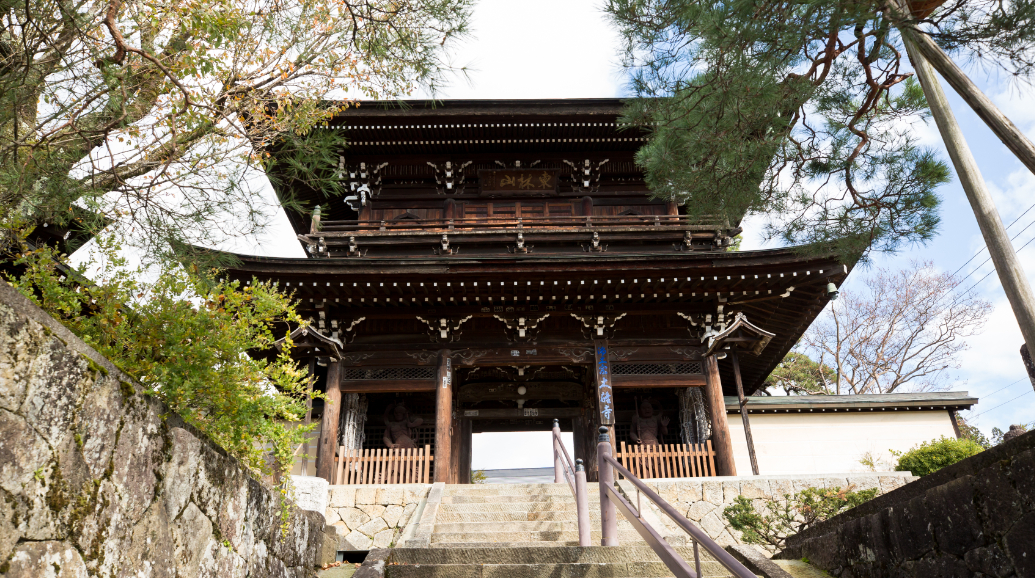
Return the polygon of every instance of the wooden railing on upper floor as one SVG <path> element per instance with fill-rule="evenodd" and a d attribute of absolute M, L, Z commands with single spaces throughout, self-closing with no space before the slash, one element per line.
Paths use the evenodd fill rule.
<path fill-rule="evenodd" d="M 499 217 L 479 217 L 444 219 L 353 220 L 323 221 L 317 231 L 322 235 L 342 234 L 347 235 L 393 231 L 429 231 L 434 232 L 490 230 L 532 230 L 548 228 L 553 229 L 580 229 L 641 227 L 650 228 L 664 227 L 685 230 L 715 230 L 729 227 L 719 219 L 698 218 L 691 222 L 686 215 L 612 215 L 602 216 Z"/>

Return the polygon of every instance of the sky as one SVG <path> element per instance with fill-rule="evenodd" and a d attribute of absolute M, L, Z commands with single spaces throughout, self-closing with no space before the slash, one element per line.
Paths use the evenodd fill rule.
<path fill-rule="evenodd" d="M 553 98 L 617 97 L 628 95 L 619 64 L 621 41 L 604 16 L 600 0 L 522 1 L 481 0 L 475 7 L 471 38 L 453 53 L 454 64 L 468 67 L 467 78 L 457 78 L 437 96 L 441 98 Z M 993 426 L 1005 430 L 1012 423 L 1029 423 L 1035 420 L 1035 392 L 1025 373 L 1018 352 L 1023 340 L 994 271 L 975 288 L 979 295 L 993 303 L 994 310 L 982 334 L 969 338 L 955 390 L 968 391 L 981 402 L 963 416 L 989 435 Z M 943 83 L 956 116 L 993 194 L 1004 223 L 1010 224 L 1035 202 L 1035 180 L 963 102 Z M 907 247 L 894 255 L 874 255 L 871 267 L 901 268 L 916 259 L 931 260 L 938 270 L 954 272 L 985 245 L 958 179 L 938 190 L 943 200 L 941 233 L 926 246 Z M 474 468 L 550 467 L 549 437 L 508 434 L 485 438 L 475 438 Z M 991 79 L 979 70 L 967 69 L 976 83 L 1030 138 L 1035 139 L 1035 93 Z M 244 253 L 299 257 L 304 256 L 285 217 L 280 215 L 265 236 L 257 242 L 236 241 L 230 248 Z M 1035 227 L 1024 228 L 1035 221 L 1035 210 L 1022 216 L 1009 231 L 1011 236 L 1023 230 L 1014 242 L 1029 280 L 1035 282 L 1035 240 Z M 993 270 L 990 262 L 978 267 L 988 254 L 983 252 L 959 273 L 968 277 L 960 288 L 969 286 Z M 923 143 L 940 150 L 942 159 L 949 161 L 933 123 L 914 127 Z M 747 229 L 742 249 L 765 248 L 758 229 Z M 851 274 L 844 288 L 860 288 L 868 270 L 859 268 Z"/>

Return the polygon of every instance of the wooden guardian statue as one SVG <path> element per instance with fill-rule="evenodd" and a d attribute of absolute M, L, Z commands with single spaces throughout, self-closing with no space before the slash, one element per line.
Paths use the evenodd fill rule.
<path fill-rule="evenodd" d="M 383 440 L 387 448 L 411 449 L 415 448 L 412 429 L 420 426 L 424 421 L 419 417 L 410 418 L 408 411 L 402 402 L 388 406 L 384 415 L 385 431 Z"/>
<path fill-rule="evenodd" d="M 660 445 L 662 436 L 668 434 L 667 426 L 670 420 L 663 415 L 655 415 L 654 407 L 649 399 L 645 399 L 640 403 L 638 411 L 634 413 L 631 425 L 630 436 L 636 444 L 649 446 Z"/>

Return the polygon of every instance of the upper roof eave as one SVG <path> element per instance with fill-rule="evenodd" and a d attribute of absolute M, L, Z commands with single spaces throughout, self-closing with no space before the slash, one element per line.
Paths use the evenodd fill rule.
<path fill-rule="evenodd" d="M 776 396 L 753 396 L 746 398 L 748 411 L 771 410 L 797 410 L 806 409 L 820 411 L 827 411 L 837 409 L 854 409 L 873 408 L 896 409 L 921 409 L 925 408 L 938 409 L 949 408 L 954 409 L 967 409 L 979 403 L 979 399 L 971 396 L 965 391 L 960 392 L 927 392 L 887 394 L 833 395 Z M 724 401 L 727 411 L 739 411 L 739 402 L 737 397 L 725 396 Z"/>
<path fill-rule="evenodd" d="M 616 98 L 584 98 L 580 99 L 459 99 L 435 100 L 358 101 L 359 106 L 352 106 L 334 115 L 331 124 L 347 118 L 371 118 L 382 117 L 395 119 L 412 118 L 500 115 L 547 117 L 552 116 L 617 116 L 621 114 L 625 100 Z"/>

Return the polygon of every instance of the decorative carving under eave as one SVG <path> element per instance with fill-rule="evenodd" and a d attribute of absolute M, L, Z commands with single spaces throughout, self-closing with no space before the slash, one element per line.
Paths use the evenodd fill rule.
<path fill-rule="evenodd" d="M 674 250 L 679 251 L 692 251 L 692 235 L 691 231 L 687 231 L 684 233 L 684 237 L 682 241 L 673 245 Z"/>
<path fill-rule="evenodd" d="M 357 211 L 371 199 L 376 197 L 381 192 L 381 170 L 386 167 L 388 163 L 368 166 L 366 162 L 362 162 L 356 167 L 344 167 L 343 162 L 339 165 L 347 172 L 349 196 L 345 196 L 345 201 L 353 211 Z"/>
<path fill-rule="evenodd" d="M 735 349 L 757 355 L 762 351 L 775 335 L 749 322 L 743 313 L 736 313 L 732 322 L 722 331 L 710 337 L 707 343 L 707 349 L 704 354 L 706 356 L 714 354 L 720 350 L 731 346 Z"/>
<path fill-rule="evenodd" d="M 451 355 L 458 361 L 457 366 L 472 366 L 476 360 L 489 354 L 489 350 L 480 349 L 480 350 L 467 349 L 455 352 Z"/>
<path fill-rule="evenodd" d="M 534 246 L 532 245 L 526 245 L 524 240 L 523 233 L 519 232 L 516 240 L 516 244 L 508 247 L 508 251 L 511 253 L 525 253 L 523 254 L 531 253 Z"/>
<path fill-rule="evenodd" d="M 450 242 L 447 234 L 443 234 L 440 243 L 440 247 L 434 247 L 433 249 L 436 254 L 441 256 L 458 254 L 459 248 L 450 245 Z"/>
<path fill-rule="evenodd" d="M 374 353 L 353 353 L 355 354 L 342 355 L 342 362 L 347 366 L 351 366 L 356 364 L 364 360 L 374 357 Z"/>
<path fill-rule="evenodd" d="M 459 319 L 439 318 L 430 320 L 417 316 L 416 318 L 427 325 L 429 329 L 429 335 L 434 342 L 454 342 L 459 340 L 461 332 L 459 330 L 461 325 L 472 318 L 474 316 L 467 316 Z"/>
<path fill-rule="evenodd" d="M 586 159 L 577 164 L 567 160 L 562 161 L 572 168 L 572 191 L 577 192 L 583 191 L 590 192 L 595 192 L 599 190 L 599 186 L 601 175 L 601 167 L 610 161 L 608 159 L 595 163 L 589 159 Z"/>
<path fill-rule="evenodd" d="M 703 343 L 707 343 L 710 338 L 722 332 L 726 327 L 726 314 L 724 311 L 725 303 L 719 303 L 716 308 L 716 314 L 685 314 L 681 312 L 677 312 L 678 316 L 688 321 L 689 325 L 687 328 L 688 332 Z"/>
<path fill-rule="evenodd" d="M 585 252 L 607 252 L 607 244 L 601 244 L 598 232 L 594 232 L 591 239 L 589 243 L 583 243 L 582 246 Z"/>
<path fill-rule="evenodd" d="M 638 349 L 615 349 L 613 348 L 609 350 L 609 355 L 610 361 L 621 362 L 627 361 L 630 356 L 638 351 Z"/>
<path fill-rule="evenodd" d="M 683 360 L 690 361 L 695 361 L 703 358 L 701 349 L 694 347 L 670 347 L 668 350 L 678 355 L 682 356 Z"/>
<path fill-rule="evenodd" d="M 506 328 L 506 335 L 509 341 L 514 342 L 535 342 L 538 336 L 539 328 L 540 323 L 550 316 L 545 314 L 540 317 L 520 316 L 506 316 L 494 315 L 495 318 L 503 322 Z"/>
<path fill-rule="evenodd" d="M 561 355 L 566 357 L 574 363 L 579 364 L 588 363 L 592 361 L 594 356 L 594 351 L 590 348 L 561 348 L 556 351 Z"/>
<path fill-rule="evenodd" d="M 366 319 L 365 317 L 359 317 L 349 321 L 343 320 L 339 322 L 339 320 L 331 320 L 331 328 L 333 337 L 345 343 L 351 343 L 355 338 L 357 333 L 356 328 L 360 323 Z M 321 312 L 321 319 L 324 313 Z"/>
<path fill-rule="evenodd" d="M 462 194 L 465 189 L 465 168 L 472 164 L 474 161 L 468 161 L 458 165 L 454 165 L 451 161 L 447 161 L 441 165 L 430 162 L 425 163 L 433 168 L 436 182 L 436 189 L 439 194 Z"/>
<path fill-rule="evenodd" d="M 437 360 L 438 352 L 432 352 L 422 351 L 420 352 L 415 352 L 407 353 L 408 356 L 416 360 L 421 365 L 427 365 L 431 364 Z"/>
<path fill-rule="evenodd" d="M 571 315 L 582 323 L 583 327 L 582 329 L 584 337 L 588 339 L 611 339 L 614 335 L 614 327 L 618 320 L 628 315 L 625 312 L 617 315 L 580 315 L 573 313 Z"/>

